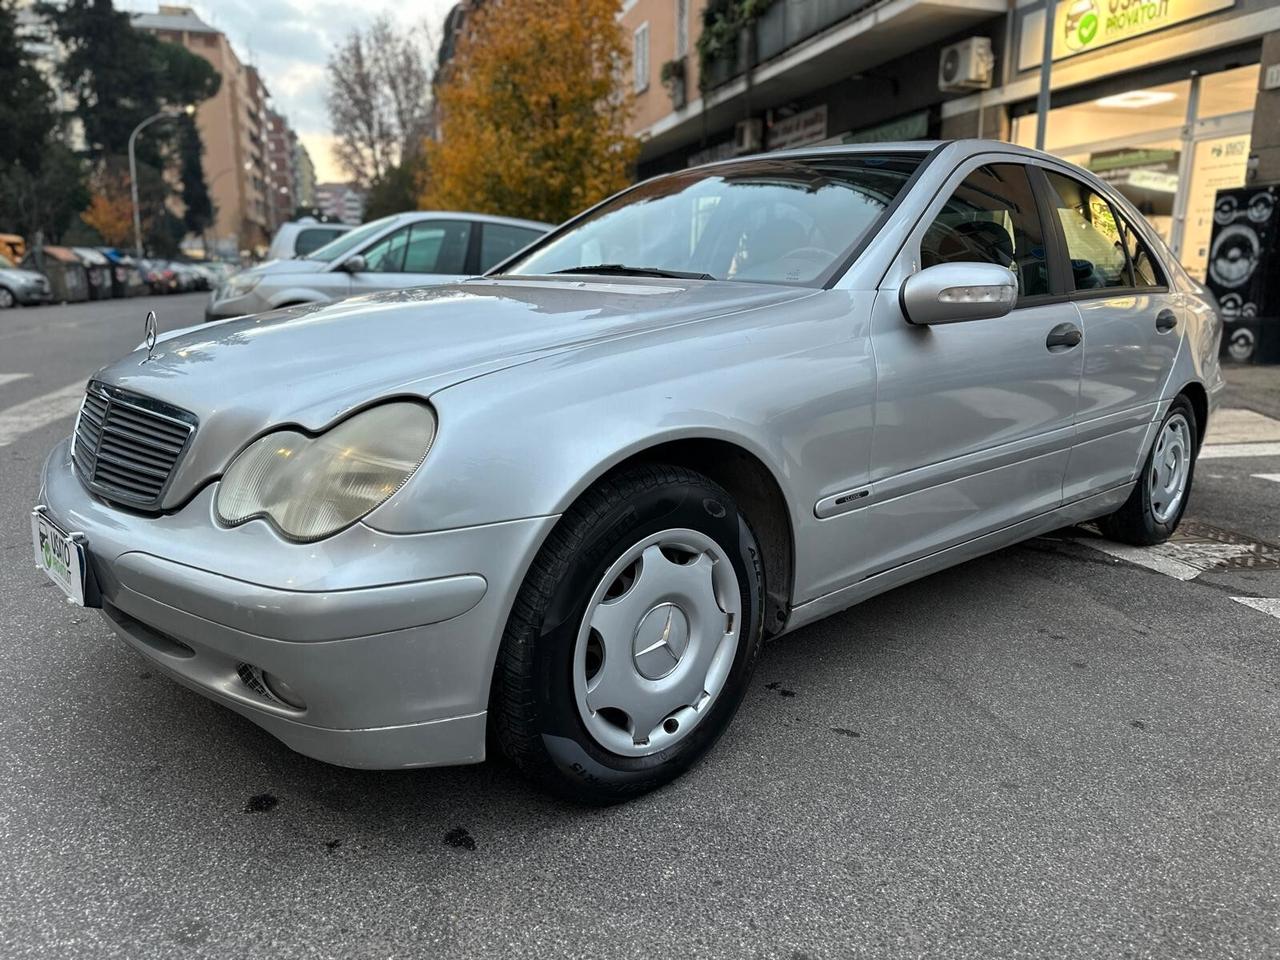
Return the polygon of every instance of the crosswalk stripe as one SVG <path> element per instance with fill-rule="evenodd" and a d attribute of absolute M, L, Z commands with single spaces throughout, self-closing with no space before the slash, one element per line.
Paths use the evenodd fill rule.
<path fill-rule="evenodd" d="M 78 381 L 62 388 L 31 399 L 0 412 L 0 448 L 10 445 L 21 437 L 58 420 L 74 415 L 77 411 L 84 395 L 85 381 Z"/>
<path fill-rule="evenodd" d="M 0 373 L 0 387 L 7 383 L 28 378 L 32 375 L 28 373 Z"/>
<path fill-rule="evenodd" d="M 1268 481 L 1280 483 L 1280 474 L 1273 474 L 1260 473 L 1256 474 L 1251 474 L 1253 478 L 1263 479 Z"/>
<path fill-rule="evenodd" d="M 1203 446 L 1199 454 L 1198 460 L 1246 458 L 1280 456 L 1280 442 L 1255 442 L 1253 443 L 1233 443 Z"/>
<path fill-rule="evenodd" d="M 1280 619 L 1280 599 L 1244 597 L 1231 597 L 1232 600 L 1276 618 Z"/>

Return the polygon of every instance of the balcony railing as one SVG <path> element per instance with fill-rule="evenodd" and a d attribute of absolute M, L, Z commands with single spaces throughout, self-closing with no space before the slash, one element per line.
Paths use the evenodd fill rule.
<path fill-rule="evenodd" d="M 720 57 L 705 65 L 702 82 L 706 89 L 714 89 L 743 74 L 749 62 L 753 67 L 772 59 L 879 2 L 881 0 L 776 0 L 762 16 L 739 39 L 737 56 Z"/>

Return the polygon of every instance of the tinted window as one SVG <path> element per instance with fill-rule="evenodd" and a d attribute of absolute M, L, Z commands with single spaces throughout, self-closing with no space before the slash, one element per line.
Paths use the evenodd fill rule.
<path fill-rule="evenodd" d="M 411 273 L 461 274 L 465 272 L 465 263 L 471 228 L 470 221 L 427 221 L 416 223 L 410 228 L 409 240 L 404 260 L 403 271 Z"/>
<path fill-rule="evenodd" d="M 382 273 L 402 272 L 405 256 L 405 250 L 408 243 L 410 228 L 405 227 L 388 234 L 361 252 L 366 261 L 365 272 Z"/>
<path fill-rule="evenodd" d="M 1131 287 L 1126 254 L 1117 219 L 1110 205 L 1092 189 L 1079 181 L 1057 173 L 1046 172 L 1050 185 L 1050 199 L 1061 221 L 1071 265 L 1071 276 L 1076 290 Z"/>
<path fill-rule="evenodd" d="M 308 228 L 300 231 L 295 239 L 295 255 L 300 257 L 314 252 L 346 231 L 320 228 Z"/>
<path fill-rule="evenodd" d="M 1164 282 L 1160 271 L 1148 247 L 1127 221 L 1121 220 L 1120 225 L 1131 267 L 1135 288 L 1162 286 Z"/>
<path fill-rule="evenodd" d="M 502 224 L 486 223 L 481 225 L 482 232 L 479 270 L 483 272 L 488 270 L 503 260 L 522 249 L 542 235 L 542 231 Z"/>
<path fill-rule="evenodd" d="M 1021 164 L 995 164 L 982 167 L 970 173 L 955 191 L 930 226 L 921 242 L 921 267 L 953 262 L 976 262 L 997 264 L 1011 269 L 1019 279 L 1019 297 L 1049 294 L 1050 288 L 1042 225 L 1027 171 Z"/>
<path fill-rule="evenodd" d="M 603 263 L 708 275 L 716 279 L 818 285 L 835 274 L 901 189 L 920 162 L 920 156 L 865 154 L 819 159 L 756 159 L 697 168 L 648 181 L 607 201 L 569 229 L 513 264 L 508 273 L 539 276 Z"/>

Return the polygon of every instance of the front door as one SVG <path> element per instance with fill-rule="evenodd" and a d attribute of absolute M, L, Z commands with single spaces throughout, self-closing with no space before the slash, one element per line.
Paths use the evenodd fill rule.
<path fill-rule="evenodd" d="M 1044 209 L 1032 187 L 1032 174 L 1024 164 L 992 158 L 962 165 L 904 247 L 898 266 L 890 271 L 876 301 L 872 333 L 878 381 L 872 460 L 872 487 L 864 509 L 869 576 L 1059 507 L 1076 412 L 1083 352 L 1066 333 L 1077 328 L 1078 312 L 1060 293 L 1061 271 L 1053 269 L 1052 242 L 1043 229 Z M 977 261 L 1010 266 L 1020 282 L 1016 309 L 1002 318 L 924 327 L 909 325 L 899 305 L 898 286 L 914 270 L 939 263 Z"/>
<path fill-rule="evenodd" d="M 351 295 L 447 282 L 467 276 L 466 267 L 472 228 L 470 220 L 425 220 L 406 225 L 379 239 L 361 252 L 365 262 L 365 269 L 351 275 Z"/>
<path fill-rule="evenodd" d="M 1064 485 L 1064 498 L 1069 502 L 1131 482 L 1139 466 L 1145 437 L 1155 417 L 1171 371 L 1184 327 L 1182 297 L 1172 291 L 1161 267 L 1134 226 L 1137 213 L 1127 214 L 1083 181 L 1060 170 L 1047 170 L 1048 197 L 1070 263 L 1069 280 L 1084 336 L 1084 363 L 1075 441 Z"/>

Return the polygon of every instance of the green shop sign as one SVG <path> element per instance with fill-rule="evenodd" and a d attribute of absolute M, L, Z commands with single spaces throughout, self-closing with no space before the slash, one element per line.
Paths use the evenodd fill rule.
<path fill-rule="evenodd" d="M 1057 60 L 1127 40 L 1233 6 L 1236 0 L 1058 0 L 1055 12 L 1053 56 Z M 1032 50 L 1042 50 L 1043 40 L 1035 39 Z M 1032 65 L 1023 61 L 1023 68 Z M 1024 42 L 1023 50 L 1030 52 Z"/>

